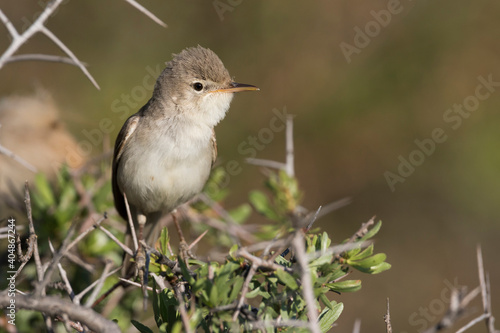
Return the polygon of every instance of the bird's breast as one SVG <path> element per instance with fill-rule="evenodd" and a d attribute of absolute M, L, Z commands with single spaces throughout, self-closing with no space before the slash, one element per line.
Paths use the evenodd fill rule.
<path fill-rule="evenodd" d="M 150 132 L 147 137 L 142 137 L 140 131 L 137 136 L 124 151 L 118 172 L 118 180 L 121 190 L 125 192 L 130 203 L 137 207 L 143 213 L 149 213 L 159 211 L 169 211 L 189 200 L 201 191 L 210 173 L 212 160 L 211 129 L 204 131 L 196 128 L 186 133 L 167 133 L 159 131 Z"/>

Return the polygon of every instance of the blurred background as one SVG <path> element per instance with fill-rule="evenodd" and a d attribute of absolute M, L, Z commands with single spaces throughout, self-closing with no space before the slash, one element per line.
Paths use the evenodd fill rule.
<path fill-rule="evenodd" d="M 178 2 L 149 0 L 140 2 L 169 25 L 166 29 L 158 25 L 121 0 L 67 1 L 49 20 L 47 26 L 84 62 L 101 87 L 98 91 L 75 66 L 42 62 L 20 62 L 8 64 L 0 70 L 0 93 L 2 97 L 33 94 L 40 86 L 48 92 L 61 111 L 61 117 L 81 148 L 78 156 L 66 156 L 74 162 L 77 158 L 89 159 L 103 151 L 103 142 L 112 144 L 125 118 L 138 110 L 150 96 L 154 80 L 171 56 L 186 47 L 199 44 L 215 50 L 237 82 L 259 85 L 261 92 L 237 95 L 226 118 L 217 128 L 220 164 L 236 159 L 242 166 L 242 172 L 230 179 L 228 207 L 239 205 L 263 178 L 256 168 L 243 162 L 248 155 L 237 148 L 242 144 L 250 147 L 250 136 L 259 138 L 256 157 L 285 160 L 284 131 L 274 131 L 272 138 L 259 136 L 274 117 L 273 109 L 295 115 L 296 172 L 305 193 L 304 206 L 311 209 L 345 197 L 352 197 L 351 204 L 319 220 L 315 225 L 329 232 L 334 241 L 340 242 L 354 233 L 361 224 L 375 215 L 385 223 L 376 240 L 376 251 L 386 253 L 393 269 L 376 276 L 355 274 L 364 281 L 362 291 L 335 297 L 346 304 L 338 323 L 338 332 L 351 332 L 355 318 L 361 319 L 361 332 L 385 332 L 384 319 L 386 297 L 390 298 L 392 323 L 395 332 L 417 332 L 435 323 L 446 311 L 450 285 L 477 287 L 476 245 L 481 243 L 486 268 L 491 275 L 494 314 L 500 318 L 500 268 L 498 264 L 500 221 L 500 153 L 497 145 L 499 141 L 500 71 L 499 63 L 500 3 L 489 1 L 373 1 L 361 3 L 342 0 L 334 2 L 245 1 L 227 0 Z M 24 29 L 42 9 L 45 2 L 0 0 L 0 7 L 18 29 Z M 18 53 L 63 54 L 46 37 L 37 34 Z M 431 138 L 434 129 L 441 129 L 447 139 L 436 144 L 433 153 L 423 154 L 415 142 Z M 3 25 L 0 29 L 0 53 L 11 43 Z M 462 113 L 453 112 L 454 105 L 464 104 Z M 409 172 L 400 162 L 417 164 Z M 471 332 L 485 332 L 482 324 Z M 486 98 L 474 98 L 478 90 Z"/>

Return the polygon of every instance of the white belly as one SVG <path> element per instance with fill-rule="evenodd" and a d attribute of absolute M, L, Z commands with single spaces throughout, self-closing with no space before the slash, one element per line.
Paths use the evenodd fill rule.
<path fill-rule="evenodd" d="M 193 137 L 183 137 L 181 141 L 169 135 L 158 134 L 152 141 L 150 136 L 147 141 L 140 139 L 146 137 L 140 133 L 134 133 L 133 144 L 126 148 L 123 153 L 118 171 L 118 183 L 122 191 L 126 193 L 129 204 L 133 205 L 141 212 L 145 214 L 161 211 L 170 211 L 193 197 L 201 191 L 210 173 L 212 161 L 211 129 L 207 131 L 202 131 Z"/>

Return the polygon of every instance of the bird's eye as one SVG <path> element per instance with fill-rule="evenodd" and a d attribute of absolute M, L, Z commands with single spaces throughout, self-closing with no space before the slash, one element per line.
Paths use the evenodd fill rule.
<path fill-rule="evenodd" d="M 193 88 L 197 91 L 201 91 L 203 88 L 203 84 L 199 82 L 195 82 L 194 84 L 193 82 Z"/>

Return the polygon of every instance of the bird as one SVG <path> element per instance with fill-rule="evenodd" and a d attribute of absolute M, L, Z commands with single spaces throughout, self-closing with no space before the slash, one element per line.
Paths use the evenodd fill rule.
<path fill-rule="evenodd" d="M 212 50 L 199 46 L 187 48 L 174 55 L 156 81 L 151 98 L 140 110 L 126 120 L 117 137 L 114 149 L 112 168 L 112 190 L 116 209 L 120 216 L 128 220 L 125 197 L 130 208 L 130 214 L 135 226 L 139 228 L 139 238 L 151 242 L 152 231 L 160 218 L 191 199 L 202 191 L 217 155 L 217 144 L 214 128 L 225 116 L 235 93 L 239 92 L 260 90 L 256 86 L 234 82 L 220 59 Z M 126 234 L 130 234 L 129 226 Z"/>

